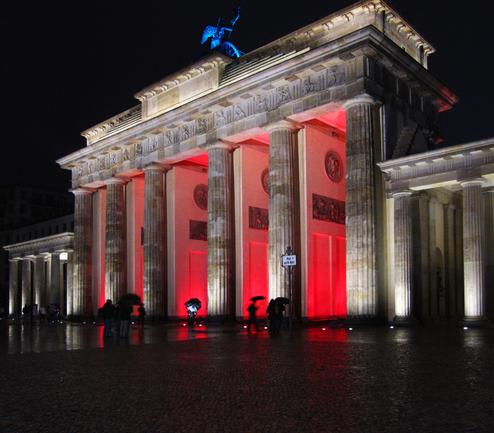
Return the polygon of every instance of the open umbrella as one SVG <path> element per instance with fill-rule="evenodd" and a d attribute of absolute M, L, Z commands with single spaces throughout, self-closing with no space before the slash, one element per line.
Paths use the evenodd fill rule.
<path fill-rule="evenodd" d="M 290 300 L 288 298 L 284 297 L 279 297 L 275 299 L 275 302 L 280 304 L 283 305 L 290 304 Z"/>
<path fill-rule="evenodd" d="M 119 303 L 123 304 L 134 305 L 141 305 L 141 298 L 137 295 L 132 293 L 123 294 L 119 301 Z"/>
<path fill-rule="evenodd" d="M 255 296 L 249 299 L 254 302 L 257 301 L 265 300 L 267 298 L 264 296 Z"/>
<path fill-rule="evenodd" d="M 201 301 L 197 298 L 192 298 L 187 301 L 186 301 L 185 305 L 188 307 L 193 305 L 197 307 L 197 309 L 200 309 L 202 304 L 201 305 Z"/>

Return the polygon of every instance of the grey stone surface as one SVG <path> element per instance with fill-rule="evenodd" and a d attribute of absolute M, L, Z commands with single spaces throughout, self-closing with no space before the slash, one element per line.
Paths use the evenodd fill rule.
<path fill-rule="evenodd" d="M 126 250 L 126 234 L 125 211 L 125 182 L 120 179 L 112 179 L 107 186 L 106 209 L 106 222 L 105 277 L 105 296 L 115 302 L 126 292 L 126 268 L 125 264 Z"/>
<path fill-rule="evenodd" d="M 6 355 L 8 348 L 28 341 L 28 333 L 2 326 L 0 365 L 1 371 L 0 430 L 5 433 L 56 432 L 68 433 L 141 432 L 265 432 L 440 433 L 491 433 L 494 429 L 494 398 L 492 392 L 494 376 L 490 367 L 494 361 L 494 335 L 490 329 L 429 328 L 423 329 L 357 328 L 352 331 L 315 328 L 295 332 L 292 339 L 285 334 L 273 339 L 264 334 L 250 336 L 218 330 L 198 331 L 196 336 L 215 338 L 173 338 L 182 330 L 162 327 L 145 327 L 142 345 L 132 342 L 137 330 L 132 330 L 130 343 L 114 340 L 97 349 L 92 343 L 99 327 L 68 327 L 73 350 L 62 350 L 57 340 L 63 328 L 43 327 L 29 331 L 39 336 L 30 340 L 34 347 L 23 354 Z"/>
<path fill-rule="evenodd" d="M 412 231 L 412 204 L 411 191 L 394 194 L 395 206 L 394 224 L 395 236 L 395 312 L 397 320 L 410 320 L 412 316 L 413 264 Z"/>
<path fill-rule="evenodd" d="M 233 202 L 233 173 L 232 150 L 228 145 L 220 143 L 208 149 L 208 266 L 207 270 L 208 316 L 227 316 L 233 313 L 232 307 L 234 256 L 233 252 L 234 246 L 232 223 L 234 213 Z"/>
<path fill-rule="evenodd" d="M 379 123 L 377 102 L 369 96 L 364 95 L 348 102 L 346 106 L 347 141 L 346 146 L 346 236 L 347 304 L 347 312 L 350 317 L 359 318 L 374 318 L 377 314 L 376 260 L 376 200 L 374 167 L 375 163 L 374 151 L 379 132 L 377 128 Z"/>
<path fill-rule="evenodd" d="M 143 300 L 148 316 L 164 316 L 165 265 L 165 204 L 164 181 L 163 167 L 156 165 L 152 165 L 145 168 L 145 195 L 144 218 L 144 298 Z"/>
<path fill-rule="evenodd" d="M 482 227 L 482 197 L 481 192 L 483 180 L 463 183 L 463 241 L 464 263 L 464 286 L 465 318 L 469 320 L 483 319 L 485 314 L 484 262 L 484 257 L 482 245 L 483 232 Z"/>
<path fill-rule="evenodd" d="M 74 224 L 73 279 L 73 286 L 72 293 L 68 292 L 68 296 L 71 298 L 68 302 L 69 306 L 68 313 L 75 316 L 88 315 L 92 315 L 92 294 L 91 296 L 92 269 L 92 192 L 85 190 L 79 189 L 74 191 L 75 199 Z"/>
<path fill-rule="evenodd" d="M 297 210 L 295 192 L 295 182 L 297 182 L 297 165 L 296 161 L 297 129 L 294 124 L 286 121 L 282 121 L 270 126 L 269 167 L 269 298 L 290 297 L 288 279 L 288 274 L 281 265 L 281 257 L 289 246 L 295 251 L 296 246 L 295 233 L 297 231 L 295 226 Z"/>

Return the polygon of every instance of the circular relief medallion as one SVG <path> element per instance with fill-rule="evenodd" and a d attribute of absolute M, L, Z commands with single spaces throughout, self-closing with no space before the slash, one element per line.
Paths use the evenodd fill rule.
<path fill-rule="evenodd" d="M 262 186 L 265 192 L 269 195 L 269 169 L 267 168 L 265 169 L 264 169 L 261 175 L 261 180 Z"/>
<path fill-rule="evenodd" d="M 200 184 L 195 187 L 193 194 L 195 203 L 200 209 L 204 210 L 207 210 L 208 196 L 208 189 L 207 185 L 201 184 Z"/>
<path fill-rule="evenodd" d="M 340 182 L 343 176 L 343 165 L 342 160 L 338 153 L 334 151 L 329 151 L 325 157 L 325 167 L 326 173 L 330 180 L 336 183 Z"/>

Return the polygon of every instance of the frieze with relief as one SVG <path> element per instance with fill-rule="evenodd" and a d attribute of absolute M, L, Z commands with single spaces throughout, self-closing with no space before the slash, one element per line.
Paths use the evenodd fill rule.
<path fill-rule="evenodd" d="M 203 114 L 201 118 L 178 125 L 168 125 L 168 129 L 162 134 L 151 135 L 145 145 L 141 142 L 129 145 L 123 151 L 119 161 L 126 161 L 135 160 L 155 151 L 162 146 L 175 146 L 198 135 L 206 134 L 213 130 L 260 113 L 274 110 L 285 104 L 304 96 L 326 90 L 344 83 L 345 76 L 344 67 L 340 65 L 302 76 L 278 86 L 265 86 L 262 91 L 252 93 L 242 101 L 216 110 L 212 112 Z M 107 154 L 104 161 L 100 156 L 97 161 L 97 168 L 91 169 L 90 173 L 107 170 L 118 162 Z M 77 171 L 72 171 L 75 179 L 82 177 Z M 172 153 L 179 152 L 181 147 L 177 147 Z"/>
<path fill-rule="evenodd" d="M 194 240 L 207 241 L 207 222 L 205 221 L 200 221 L 190 220 L 189 223 L 189 238 L 190 240 Z"/>
<path fill-rule="evenodd" d="M 269 226 L 269 222 L 268 209 L 259 208 L 255 207 L 249 207 L 249 228 L 260 230 L 268 230 Z"/>
<path fill-rule="evenodd" d="M 261 174 L 261 184 L 265 193 L 269 195 L 269 169 L 267 168 L 263 170 Z"/>
<path fill-rule="evenodd" d="M 335 151 L 331 150 L 326 153 L 324 164 L 325 162 L 325 170 L 328 177 L 332 182 L 336 183 L 340 183 L 343 177 L 343 162 L 341 156 Z"/>
<path fill-rule="evenodd" d="M 313 219 L 322 221 L 331 222 L 339 224 L 345 224 L 345 202 L 334 199 L 316 194 L 312 194 Z"/>
<path fill-rule="evenodd" d="M 208 186 L 203 184 L 199 184 L 194 188 L 193 195 L 194 201 L 197 206 L 201 209 L 203 210 L 207 210 L 208 202 Z"/>

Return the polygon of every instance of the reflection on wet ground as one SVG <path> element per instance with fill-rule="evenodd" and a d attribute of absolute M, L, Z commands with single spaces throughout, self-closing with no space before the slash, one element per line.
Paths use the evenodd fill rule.
<path fill-rule="evenodd" d="M 118 339 L 102 340 L 102 327 L 91 324 L 31 327 L 18 325 L 1 325 L 0 384 L 4 398 L 0 403 L 0 432 L 130 432 L 277 432 L 328 432 L 399 433 L 403 432 L 492 433 L 494 429 L 494 373 L 494 329 L 463 329 L 456 327 L 425 327 L 412 329 L 383 327 L 334 328 L 322 326 L 294 330 L 291 337 L 287 331 L 273 338 L 264 330 L 258 335 L 248 335 L 243 326 L 189 328 L 178 325 L 146 326 L 143 330 L 132 329 L 129 342 Z"/>
<path fill-rule="evenodd" d="M 54 323 L 37 323 L 3 320 L 0 337 L 0 353 L 17 354 L 48 352 L 57 351 L 90 349 L 126 345 L 133 346 L 163 342 L 191 340 L 195 339 L 212 338 L 221 334 L 221 329 L 209 329 L 205 326 L 191 328 L 180 324 L 152 326 L 148 325 L 143 327 L 133 324 L 129 333 L 129 338 L 121 338 L 115 335 L 109 338 L 103 338 L 103 327 L 101 323 L 89 322 L 83 324 L 66 322 Z"/>

